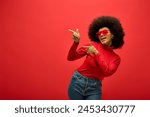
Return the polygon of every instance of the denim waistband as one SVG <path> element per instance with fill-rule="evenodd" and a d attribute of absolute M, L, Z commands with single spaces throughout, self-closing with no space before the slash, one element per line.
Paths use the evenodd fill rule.
<path fill-rule="evenodd" d="M 81 74 L 76 70 L 74 71 L 74 75 L 76 75 L 76 76 L 85 80 L 89 80 L 87 81 L 89 82 L 93 83 L 91 82 L 96 82 L 100 84 L 101 84 L 102 81 L 101 80 L 97 80 L 93 78 L 91 78 L 84 76 Z"/>

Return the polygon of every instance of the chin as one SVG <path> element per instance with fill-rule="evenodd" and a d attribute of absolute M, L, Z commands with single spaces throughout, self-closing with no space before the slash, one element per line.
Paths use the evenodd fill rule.
<path fill-rule="evenodd" d="M 104 42 L 100 42 L 104 45 L 106 45 L 106 43 Z"/>
<path fill-rule="evenodd" d="M 108 44 L 106 43 L 102 43 L 102 45 L 108 46 Z"/>

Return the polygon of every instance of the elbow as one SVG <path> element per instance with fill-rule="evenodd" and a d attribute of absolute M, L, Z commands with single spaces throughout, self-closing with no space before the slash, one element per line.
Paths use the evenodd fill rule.
<path fill-rule="evenodd" d="M 108 77 L 114 74 L 115 73 L 117 69 L 115 69 L 106 71 L 103 72 L 106 77 Z"/>
<path fill-rule="evenodd" d="M 114 74 L 114 72 L 106 72 L 103 74 L 107 77 L 108 77 Z"/>

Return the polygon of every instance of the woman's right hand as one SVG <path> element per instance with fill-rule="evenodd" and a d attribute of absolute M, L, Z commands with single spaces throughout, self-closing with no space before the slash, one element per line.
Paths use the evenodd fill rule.
<path fill-rule="evenodd" d="M 77 28 L 76 31 L 72 30 L 73 29 L 68 29 L 71 33 L 72 31 L 72 39 L 77 43 L 79 43 L 80 39 L 80 34 Z"/>

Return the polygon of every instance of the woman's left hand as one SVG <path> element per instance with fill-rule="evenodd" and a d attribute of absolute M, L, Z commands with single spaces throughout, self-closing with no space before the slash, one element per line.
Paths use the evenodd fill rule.
<path fill-rule="evenodd" d="M 91 44 L 88 46 L 83 46 L 81 47 L 86 48 L 87 52 L 87 54 L 94 54 L 95 55 L 99 53 L 99 51 Z"/>

